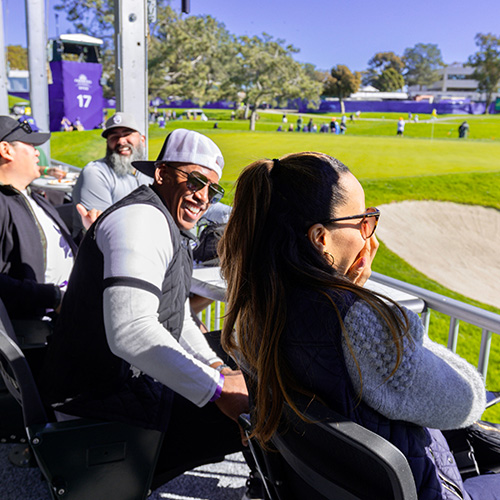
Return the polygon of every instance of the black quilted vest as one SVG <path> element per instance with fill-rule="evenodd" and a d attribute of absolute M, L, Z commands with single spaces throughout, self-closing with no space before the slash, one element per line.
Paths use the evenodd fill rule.
<path fill-rule="evenodd" d="M 107 210 L 89 230 L 81 244 L 69 283 L 62 310 L 48 353 L 42 378 L 42 392 L 47 403 L 58 403 L 74 397 L 74 403 L 59 408 L 63 411 L 84 416 L 104 418 L 119 418 L 114 412 L 123 413 L 125 420 L 137 421 L 133 413 L 144 413 L 143 405 L 166 406 L 171 398 L 171 390 L 144 375 L 131 381 L 130 365 L 110 351 L 106 338 L 103 317 L 103 256 L 95 242 L 95 230 L 109 214 L 121 207 L 134 204 L 149 204 L 161 211 L 167 219 L 171 232 L 174 251 L 174 257 L 164 276 L 158 312 L 160 322 L 178 339 L 180 335 L 184 318 L 184 306 L 191 285 L 192 257 L 188 240 L 182 236 L 172 217 L 159 196 L 148 186 L 141 186 Z M 144 395 L 132 396 L 128 387 L 131 383 L 135 386 L 132 392 L 146 393 L 147 404 L 142 401 Z M 123 411 L 119 409 L 120 403 L 115 400 L 117 393 L 128 401 L 123 404 Z M 151 416 L 146 408 L 145 417 L 138 420 L 151 421 Z"/>
<path fill-rule="evenodd" d="M 427 429 L 407 422 L 388 419 L 359 399 L 351 382 L 345 362 L 342 347 L 342 333 L 338 319 L 329 300 L 322 294 L 316 291 L 303 289 L 292 289 L 288 291 L 287 310 L 287 323 L 280 344 L 281 352 L 286 363 L 286 367 L 295 379 L 297 384 L 316 396 L 327 406 L 388 440 L 401 450 L 407 458 L 415 479 L 419 500 L 442 500 L 450 498 L 442 490 L 437 474 L 438 468 L 431 458 L 427 449 L 431 448 L 434 455 L 447 456 L 441 450 L 446 443 L 443 435 L 438 431 L 431 432 Z M 335 295 L 330 293 L 331 298 L 337 305 L 343 319 L 357 298 L 348 292 Z M 458 471 L 453 463 L 454 481 L 460 478 Z M 445 476 L 449 476 L 448 471 L 441 470 Z"/>

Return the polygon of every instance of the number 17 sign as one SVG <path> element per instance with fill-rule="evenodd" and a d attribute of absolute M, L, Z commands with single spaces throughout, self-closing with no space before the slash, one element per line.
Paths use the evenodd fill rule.
<path fill-rule="evenodd" d="M 102 64 L 72 61 L 52 61 L 50 64 L 53 82 L 49 87 L 50 117 L 50 125 L 51 131 L 57 131 L 61 129 L 61 121 L 65 118 L 73 123 L 80 122 L 84 129 L 93 129 L 101 126 L 103 115 L 103 106 L 102 87 L 100 83 L 102 68 Z"/>

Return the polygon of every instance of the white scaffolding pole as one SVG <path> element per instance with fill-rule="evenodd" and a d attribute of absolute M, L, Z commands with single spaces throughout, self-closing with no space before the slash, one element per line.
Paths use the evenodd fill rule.
<path fill-rule="evenodd" d="M 148 94 L 147 61 L 146 0 L 115 0 L 115 38 L 116 70 L 115 77 L 116 107 L 117 111 L 127 112 L 134 115 L 146 138 L 146 146 L 148 142 L 148 111 L 149 107 Z"/>
<path fill-rule="evenodd" d="M 0 2 L 0 71 L 0 115 L 9 115 L 8 97 L 7 82 L 6 57 L 6 50 L 4 30 L 3 7 L 3 2 Z"/>
<path fill-rule="evenodd" d="M 28 46 L 29 79 L 30 81 L 30 97 L 32 113 L 37 125 L 41 131 L 49 131 L 49 108 L 48 87 L 46 50 L 47 42 L 47 37 L 45 23 L 45 9 L 44 0 L 26 0 L 26 26 Z M 50 141 L 41 146 L 50 161 Z"/>

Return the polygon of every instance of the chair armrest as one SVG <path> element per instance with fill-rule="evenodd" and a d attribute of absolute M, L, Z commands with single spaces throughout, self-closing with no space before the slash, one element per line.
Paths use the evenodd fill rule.
<path fill-rule="evenodd" d="M 486 392 L 487 401 L 486 408 L 488 408 L 500 402 L 500 392 L 486 391 Z"/>

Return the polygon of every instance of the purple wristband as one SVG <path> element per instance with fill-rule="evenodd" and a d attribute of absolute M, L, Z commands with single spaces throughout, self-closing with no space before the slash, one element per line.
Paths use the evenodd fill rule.
<path fill-rule="evenodd" d="M 223 389 L 225 377 L 222 373 L 220 373 L 220 377 L 215 391 L 212 397 L 209 401 L 210 402 L 214 402 L 220 398 Z"/>

